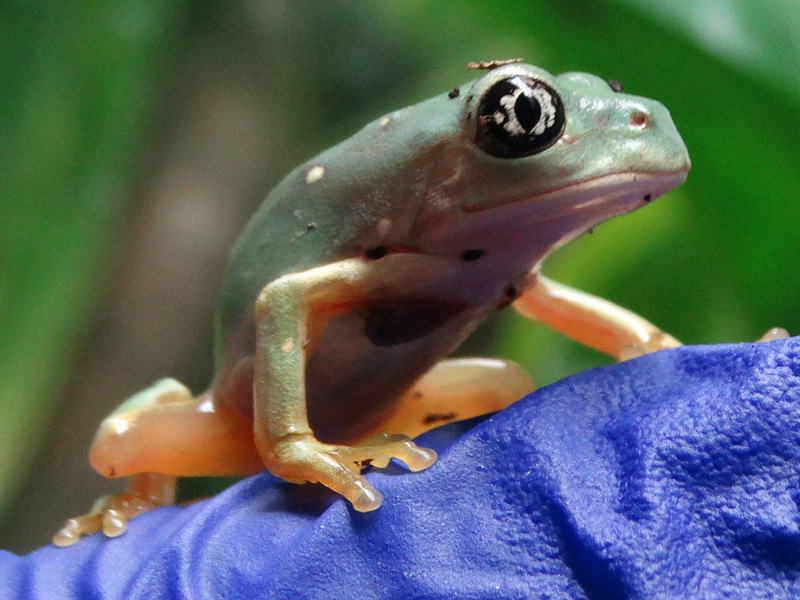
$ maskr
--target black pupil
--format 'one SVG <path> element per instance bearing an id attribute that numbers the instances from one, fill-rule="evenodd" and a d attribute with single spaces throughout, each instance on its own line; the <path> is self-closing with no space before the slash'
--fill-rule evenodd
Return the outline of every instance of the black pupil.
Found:
<path id="1" fill-rule="evenodd" d="M 541 116 L 541 108 L 538 102 L 523 93 L 519 95 L 515 103 L 514 108 L 517 118 L 521 126 L 527 131 L 531 131 L 538 122 Z"/>
<path id="2" fill-rule="evenodd" d="M 503 158 L 515 158 L 529 156 L 541 152 L 556 143 L 564 131 L 566 120 L 563 104 L 556 90 L 545 82 L 523 75 L 516 75 L 495 82 L 487 90 L 479 102 L 476 136 L 476 145 L 488 154 Z"/>

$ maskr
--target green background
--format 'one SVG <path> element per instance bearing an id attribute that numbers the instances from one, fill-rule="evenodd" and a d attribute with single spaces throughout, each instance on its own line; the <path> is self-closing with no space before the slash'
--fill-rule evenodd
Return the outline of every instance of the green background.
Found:
<path id="1" fill-rule="evenodd" d="M 201 390 L 211 375 L 210 321 L 227 249 L 259 200 L 291 167 L 345 137 L 384 112 L 422 100 L 471 78 L 466 62 L 520 56 L 555 73 L 577 69 L 622 81 L 625 91 L 658 99 L 670 109 L 694 163 L 687 184 L 637 213 L 611 221 L 559 251 L 544 265 L 547 275 L 629 307 L 690 344 L 753 340 L 776 324 L 800 334 L 800 275 L 800 3 L 794 0 L 558 0 L 335 2 L 92 1 L 68 7 L 63 3 L 8 0 L 0 6 L 0 547 L 23 551 L 42 544 L 63 519 L 85 509 L 94 495 L 113 488 L 86 467 L 84 456 L 95 425 L 122 399 L 161 375 L 172 375 Z M 468 342 L 468 351 L 507 356 L 522 362 L 541 385 L 608 360 L 506 310 Z"/>

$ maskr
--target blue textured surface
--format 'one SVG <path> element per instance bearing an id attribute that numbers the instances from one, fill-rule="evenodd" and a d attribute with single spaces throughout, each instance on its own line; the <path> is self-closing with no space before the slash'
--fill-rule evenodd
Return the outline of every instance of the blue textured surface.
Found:
<path id="1" fill-rule="evenodd" d="M 0 598 L 318 598 L 489 599 L 800 598 L 800 487 L 800 339 L 761 344 L 682 348 L 579 374 L 541 390 L 488 420 L 444 427 L 421 438 L 422 443 L 443 450 L 439 462 L 424 473 L 408 474 L 398 467 L 368 475 L 385 496 L 385 505 L 375 513 L 357 514 L 318 486 L 288 486 L 264 474 L 248 479 L 212 499 L 195 505 L 162 509 L 137 518 L 126 535 L 113 541 L 93 536 L 68 549 L 44 548 L 22 558 L 0 552 Z"/>

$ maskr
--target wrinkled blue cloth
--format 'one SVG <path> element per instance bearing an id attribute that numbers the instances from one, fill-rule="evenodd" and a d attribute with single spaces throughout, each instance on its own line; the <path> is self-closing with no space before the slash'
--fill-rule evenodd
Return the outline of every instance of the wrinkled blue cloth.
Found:
<path id="1" fill-rule="evenodd" d="M 800 598 L 800 338 L 768 343 L 679 348 L 579 374 L 542 389 L 489 419 L 444 427 L 423 436 L 419 442 L 441 451 L 439 462 L 425 472 L 410 474 L 399 467 L 367 475 L 385 497 L 385 504 L 374 513 L 358 514 L 320 486 L 292 486 L 264 474 L 247 479 L 212 499 L 188 506 L 159 509 L 135 519 L 126 535 L 112 541 L 94 535 L 65 550 L 48 546 L 23 557 L 0 553 L 0 599 L 234 598 L 413 599 L 529 599 Z"/>

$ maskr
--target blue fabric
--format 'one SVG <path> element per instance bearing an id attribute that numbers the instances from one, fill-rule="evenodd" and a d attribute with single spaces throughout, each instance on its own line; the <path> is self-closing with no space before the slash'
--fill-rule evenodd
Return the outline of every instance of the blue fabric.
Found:
<path id="1" fill-rule="evenodd" d="M 47 546 L 23 558 L 0 553 L 0 599 L 232 598 L 575 599 L 730 598 L 800 598 L 800 487 L 800 338 L 769 343 L 682 348 L 579 374 L 543 389 L 487 420 L 444 427 L 421 437 L 421 443 L 441 450 L 440 460 L 429 470 L 412 475 L 397 467 L 367 475 L 387 499 L 379 511 L 360 515 L 318 486 L 291 486 L 264 474 L 247 479 L 213 499 L 185 507 L 163 508 L 135 519 L 126 535 L 112 541 L 93 536 L 66 550 Z"/>

